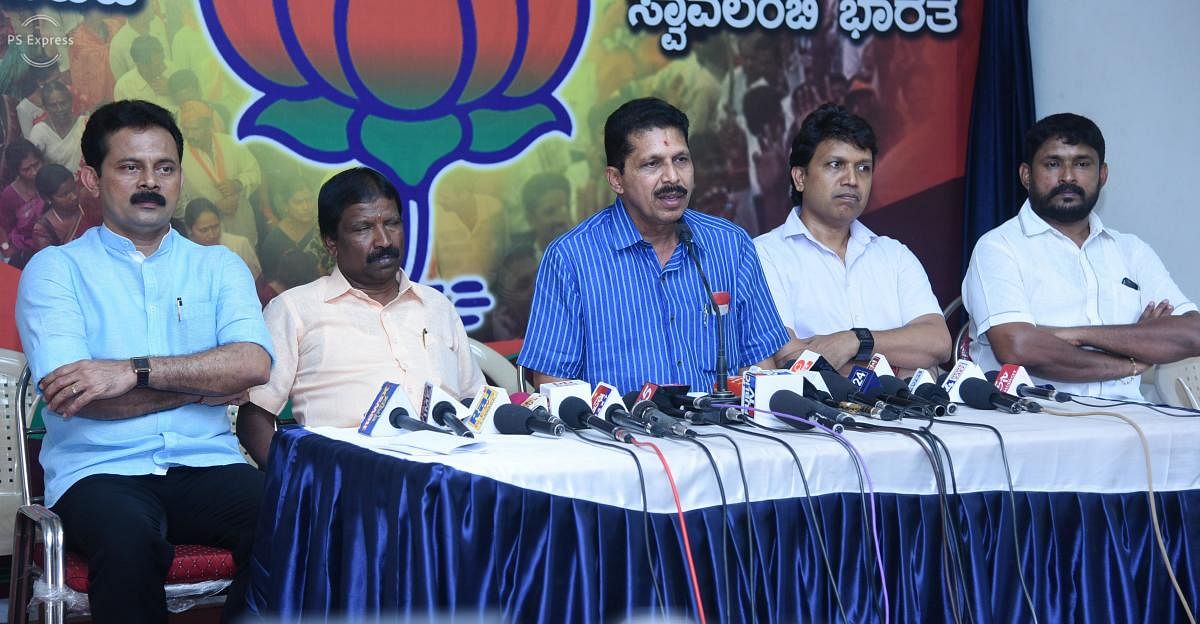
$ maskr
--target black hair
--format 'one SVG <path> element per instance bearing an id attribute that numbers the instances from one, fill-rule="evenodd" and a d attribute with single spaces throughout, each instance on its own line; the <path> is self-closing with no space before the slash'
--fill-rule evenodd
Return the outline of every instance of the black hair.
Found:
<path id="1" fill-rule="evenodd" d="M 200 92 L 200 83 L 196 73 L 189 69 L 179 69 L 171 74 L 167 81 L 167 85 L 168 93 L 172 95 L 185 88 L 192 87 Z"/>
<path id="2" fill-rule="evenodd" d="M 148 35 L 143 35 L 138 37 L 132 42 L 129 53 L 131 58 L 136 65 L 141 65 L 150 61 L 153 53 L 165 54 L 164 48 L 161 42 L 155 37 Z"/>
<path id="3" fill-rule="evenodd" d="M 35 145 L 26 139 L 17 137 L 8 145 L 4 148 L 4 169 L 3 174 L 5 179 L 10 181 L 18 177 L 21 164 L 27 157 L 34 156 L 44 160 L 43 154 Z"/>
<path id="4" fill-rule="evenodd" d="M 689 120 L 683 112 L 663 100 L 656 98 L 641 98 L 629 101 L 619 107 L 607 118 L 604 129 L 604 141 L 607 165 L 614 167 L 623 172 L 624 162 L 634 150 L 629 137 L 635 133 L 652 129 L 674 128 L 680 131 L 686 143 L 689 129 Z"/>
<path id="5" fill-rule="evenodd" d="M 44 108 L 47 98 L 51 95 L 57 92 L 66 93 L 74 101 L 74 95 L 64 83 L 56 79 L 45 83 L 41 88 L 41 94 Z"/>
<path id="6" fill-rule="evenodd" d="M 1083 144 L 1096 150 L 1100 163 L 1105 162 L 1105 141 L 1102 133 L 1096 124 L 1088 118 L 1074 113 L 1060 113 L 1045 117 L 1034 124 L 1027 132 L 1024 139 L 1024 163 L 1031 165 L 1037 151 L 1047 140 L 1058 139 L 1069 145 Z"/>
<path id="7" fill-rule="evenodd" d="M 569 205 L 571 196 L 571 190 L 569 182 L 563 174 L 553 171 L 539 172 L 529 178 L 522 187 L 522 201 L 526 211 L 532 210 L 533 205 L 544 195 L 552 191 L 559 190 L 564 191 Z"/>
<path id="8" fill-rule="evenodd" d="M 49 206 L 51 197 L 56 193 L 63 183 L 75 179 L 71 171 L 62 165 L 57 163 L 49 163 L 40 168 L 35 178 L 35 188 Z"/>
<path id="9" fill-rule="evenodd" d="M 184 221 L 187 228 L 190 231 L 194 224 L 203 213 L 207 212 L 212 212 L 221 222 L 221 216 L 219 211 L 213 202 L 206 198 L 198 197 L 188 202 L 184 215 Z"/>
<path id="10" fill-rule="evenodd" d="M 780 105 L 784 97 L 784 93 L 770 86 L 761 85 L 750 89 L 743 96 L 743 108 L 746 127 L 752 134 L 761 136 L 773 122 L 778 124 L 780 133 L 787 131 L 784 127 L 785 119 Z M 778 137 L 782 139 L 786 137 Z"/>
<path id="11" fill-rule="evenodd" d="M 831 139 L 844 142 L 870 151 L 873 158 L 878 154 L 878 148 L 875 133 L 869 123 L 862 117 L 851 112 L 843 106 L 828 103 L 820 106 L 805 118 L 792 142 L 789 163 L 790 167 L 808 167 L 818 145 L 824 141 Z M 791 189 L 791 199 L 794 205 L 801 205 L 802 194 L 793 187 Z"/>
<path id="12" fill-rule="evenodd" d="M 82 135 L 81 144 L 84 161 L 101 175 L 102 164 L 108 152 L 108 141 L 110 136 L 121 130 L 128 128 L 142 130 L 152 127 L 159 127 L 168 131 L 175 140 L 178 158 L 182 161 L 184 144 L 183 136 L 173 117 L 167 110 L 156 104 L 141 100 L 122 100 L 103 105 L 94 111 L 89 118 Z"/>
<path id="13" fill-rule="evenodd" d="M 357 204 L 368 203 L 380 198 L 389 199 L 395 202 L 403 219 L 403 209 L 397 189 L 382 173 L 366 167 L 356 167 L 336 174 L 322 185 L 317 200 L 319 229 L 323 238 L 336 239 L 340 220 L 345 208 Z"/>

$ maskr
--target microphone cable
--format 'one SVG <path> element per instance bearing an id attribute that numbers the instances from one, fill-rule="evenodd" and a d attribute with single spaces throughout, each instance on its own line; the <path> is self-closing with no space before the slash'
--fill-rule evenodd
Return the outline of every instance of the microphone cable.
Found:
<path id="1" fill-rule="evenodd" d="M 629 448 L 613 443 L 596 440 L 584 435 L 581 431 L 568 427 L 567 430 L 572 432 L 582 441 L 588 444 L 614 449 L 628 454 L 633 460 L 637 469 L 639 483 L 642 502 L 642 514 L 644 529 L 644 541 L 649 569 L 653 590 L 653 596 L 665 621 L 667 615 L 664 592 L 659 586 L 659 581 L 654 564 L 655 558 L 653 554 L 650 538 L 650 530 L 647 489 L 642 465 L 636 453 Z"/>
<path id="2" fill-rule="evenodd" d="M 1119 413 L 1110 411 L 1093 411 L 1073 413 L 1044 407 L 1042 412 L 1053 415 L 1069 417 L 1092 416 L 1105 416 L 1117 418 L 1130 425 L 1135 431 L 1139 439 L 1143 453 L 1147 479 L 1147 494 L 1153 531 L 1159 553 L 1166 568 L 1167 574 L 1187 618 L 1191 624 L 1196 624 L 1196 619 L 1176 576 L 1164 543 L 1159 522 L 1156 503 L 1154 497 L 1151 454 L 1148 441 L 1142 428 L 1131 418 Z"/>
<path id="3" fill-rule="evenodd" d="M 728 516 L 728 505 L 726 492 L 717 462 L 708 447 L 694 438 L 681 436 L 676 439 L 686 440 L 699 447 L 707 458 L 711 467 L 716 480 L 721 502 L 721 517 L 722 537 L 721 564 L 727 595 L 725 605 L 725 622 L 731 622 L 732 587 L 730 583 L 728 564 L 729 525 Z"/>
<path id="4" fill-rule="evenodd" d="M 966 422 L 947 419 L 940 419 L 938 422 L 944 425 L 950 425 L 988 430 L 994 434 L 998 442 L 1007 484 L 1007 492 L 1011 511 L 1010 524 L 1013 536 L 1015 561 L 1022 594 L 1032 617 L 1032 624 L 1038 624 L 1038 618 L 1035 606 L 1031 597 L 1021 563 L 1021 555 L 1022 551 L 1016 517 L 1017 511 L 1015 500 L 1015 489 L 1012 477 L 1004 439 L 998 428 L 987 424 Z"/>
<path id="5" fill-rule="evenodd" d="M 1129 405 L 1135 405 L 1145 407 L 1160 414 L 1171 417 L 1184 418 L 1190 418 L 1200 416 L 1200 410 L 1186 407 L 1167 404 L 1157 404 L 1141 401 L 1113 399 L 1100 396 L 1084 395 L 1071 395 L 1070 401 L 1085 407 L 1104 409 Z M 1079 400 L 1079 397 L 1109 402 L 1104 404 L 1087 403 Z M 1185 413 L 1175 413 L 1164 411 L 1167 409 L 1178 410 Z"/>
<path id="6" fill-rule="evenodd" d="M 802 423 L 827 434 L 839 440 L 855 459 L 856 463 L 861 467 L 867 487 L 867 494 L 869 501 L 871 534 L 874 549 L 876 568 L 879 575 L 883 604 L 883 618 L 884 624 L 890 624 L 890 602 L 880 545 L 876 507 L 873 484 L 863 458 L 857 448 L 840 434 L 817 422 L 793 415 L 760 408 L 754 408 L 737 405 L 714 404 L 713 407 L 722 408 L 732 408 L 771 415 L 781 419 Z"/>
<path id="7" fill-rule="evenodd" d="M 707 620 L 702 599 L 683 508 L 677 485 L 672 472 L 664 454 L 658 446 L 651 442 L 644 442 L 632 437 L 632 444 L 638 447 L 651 449 L 657 456 L 663 467 L 670 486 L 677 509 L 677 513 L 680 525 L 680 530 L 687 561 L 692 589 L 700 622 L 700 624 L 707 624 Z"/>
<path id="8" fill-rule="evenodd" d="M 713 438 L 723 438 L 731 444 L 736 456 L 739 474 L 743 486 L 744 496 L 744 503 L 747 519 L 747 556 L 745 564 L 750 587 L 751 615 L 750 621 L 757 622 L 757 582 L 754 564 L 754 554 L 756 550 L 756 542 L 754 529 L 755 524 L 752 520 L 753 509 L 751 504 L 748 481 L 740 448 L 732 437 L 723 433 L 708 433 L 706 434 L 696 434 L 696 437 Z M 727 621 L 731 621 L 727 605 Z M 698 440 L 691 440 L 703 447 Z M 726 587 L 730 587 L 726 577 Z M 727 510 L 723 509 L 723 513 L 727 513 Z"/>
<path id="9" fill-rule="evenodd" d="M 833 572 L 823 534 L 823 526 L 819 521 L 813 504 L 811 491 L 805 473 L 798 455 L 794 449 L 784 440 L 777 437 L 740 428 L 727 424 L 721 426 L 732 431 L 769 440 L 780 444 L 789 452 L 797 468 L 805 493 L 803 509 L 808 516 L 808 520 L 811 527 L 824 562 L 825 569 L 829 577 L 842 621 L 849 624 L 850 620 L 847 616 L 842 601 L 838 580 Z M 747 425 L 769 430 L 775 429 L 750 421 L 746 421 Z M 864 499 L 861 472 L 859 472 L 860 501 Z"/>
<path id="10" fill-rule="evenodd" d="M 973 613 L 970 607 L 970 592 L 966 584 L 960 552 L 958 548 L 958 532 L 949 510 L 946 479 L 936 443 L 922 434 L 934 437 L 931 433 L 912 429 L 855 422 L 854 427 L 863 431 L 874 431 L 900 434 L 913 440 L 926 456 L 934 476 L 942 527 L 941 545 L 943 565 L 943 581 L 954 594 L 953 600 L 949 601 L 954 622 L 963 622 L 958 608 L 962 605 L 970 621 L 974 621 Z M 957 586 L 953 583 L 956 575 L 959 582 Z"/>

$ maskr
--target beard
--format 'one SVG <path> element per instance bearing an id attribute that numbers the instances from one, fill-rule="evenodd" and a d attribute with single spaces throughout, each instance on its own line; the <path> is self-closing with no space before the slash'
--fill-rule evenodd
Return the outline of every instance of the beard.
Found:
<path id="1" fill-rule="evenodd" d="M 1029 196 L 1030 205 L 1034 212 L 1044 220 L 1065 224 L 1075 223 L 1088 218 L 1099 198 L 1099 187 L 1090 195 L 1080 186 L 1068 183 L 1062 183 L 1043 195 L 1030 189 Z M 1069 205 L 1056 204 L 1053 200 L 1057 196 L 1068 191 L 1075 193 L 1080 198 L 1077 203 Z"/>

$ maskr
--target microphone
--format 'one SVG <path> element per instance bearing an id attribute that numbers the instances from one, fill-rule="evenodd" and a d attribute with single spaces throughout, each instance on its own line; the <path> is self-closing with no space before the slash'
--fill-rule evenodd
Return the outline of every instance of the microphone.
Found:
<path id="1" fill-rule="evenodd" d="M 507 404 L 498 407 L 494 415 L 496 427 L 501 434 L 528 434 L 537 433 L 557 437 L 563 435 L 565 428 L 561 423 L 552 423 L 537 416 L 534 411 L 519 405 Z"/>
<path id="2" fill-rule="evenodd" d="M 990 371 L 985 374 L 985 378 L 994 385 L 1001 394 L 1017 401 L 1018 406 L 1024 411 L 1035 412 L 1041 412 L 1041 405 L 1032 399 L 1023 398 L 1008 392 L 1008 388 L 1013 385 L 1011 377 L 1006 380 L 1001 378 L 1000 371 Z M 1027 376 L 1022 367 L 1017 366 L 1021 374 Z M 1004 365 L 1008 367 L 1013 365 Z"/>
<path id="3" fill-rule="evenodd" d="M 694 247 L 693 234 L 688 224 L 682 218 L 677 223 L 677 238 L 683 243 L 699 274 L 712 311 L 715 315 L 715 327 L 717 334 L 716 374 L 715 389 L 712 396 L 721 402 L 729 403 L 736 399 L 735 395 L 728 389 L 728 364 L 727 360 L 723 317 L 728 308 L 729 302 L 729 293 L 724 291 L 717 293 L 723 297 L 715 296 Z"/>
<path id="4" fill-rule="evenodd" d="M 1022 409 L 1017 398 L 1001 393 L 985 380 L 971 377 L 959 382 L 959 393 L 964 403 L 973 408 L 984 410 L 996 409 L 1014 414 L 1020 413 Z"/>
<path id="5" fill-rule="evenodd" d="M 800 417 L 807 418 L 837 431 L 843 425 L 854 425 L 855 421 L 850 415 L 837 409 L 800 395 L 790 390 L 781 390 L 772 395 L 770 402 L 770 410 Z M 785 419 L 793 427 L 800 430 L 812 430 L 812 425 Z"/>
<path id="6" fill-rule="evenodd" d="M 474 433 L 457 417 L 457 408 L 452 402 L 446 401 L 442 401 L 435 404 L 431 410 L 431 419 L 432 421 L 449 429 L 456 435 L 463 437 L 474 437 Z"/>
<path id="7" fill-rule="evenodd" d="M 595 415 L 586 401 L 578 397 L 569 396 L 560 403 L 558 409 L 558 414 L 566 426 L 576 430 L 591 428 L 599 430 L 618 442 L 633 443 L 633 436 L 625 429 L 617 427 Z"/>
<path id="8" fill-rule="evenodd" d="M 877 376 L 883 392 L 879 398 L 886 403 L 906 409 L 918 410 L 927 415 L 938 417 L 943 416 L 948 412 L 946 407 L 930 402 L 915 396 L 908 391 L 907 384 L 893 375 L 888 374 Z"/>
<path id="9" fill-rule="evenodd" d="M 824 371 L 819 374 L 825 382 L 830 394 L 838 407 L 844 410 L 856 412 L 872 418 L 883 420 L 898 420 L 902 418 L 904 412 L 900 409 L 877 400 L 874 396 L 862 392 L 849 380 L 834 372 Z M 878 387 L 877 381 L 874 387 Z"/>
<path id="10" fill-rule="evenodd" d="M 1072 397 L 1069 393 L 1056 391 L 1052 386 L 1040 387 L 1035 385 L 1022 365 L 1004 364 L 999 371 L 990 371 L 985 374 L 986 378 L 990 381 L 1002 392 L 1007 392 L 1022 397 L 1029 397 L 1060 402 L 1068 402 Z"/>
<path id="11" fill-rule="evenodd" d="M 949 395 L 941 386 L 934 382 L 925 382 L 915 388 L 912 392 L 914 396 L 935 405 L 941 406 L 945 409 L 947 414 L 952 414 L 956 412 L 958 405 L 950 401 Z"/>
<path id="12" fill-rule="evenodd" d="M 694 437 L 696 433 L 688 427 L 683 420 L 670 416 L 661 411 L 653 401 L 647 400 L 640 400 L 635 403 L 630 412 L 633 418 L 645 424 L 649 433 L 658 436 L 674 435 L 680 437 Z"/>
<path id="13" fill-rule="evenodd" d="M 413 418 L 409 415 L 408 410 L 403 407 L 397 407 L 392 410 L 389 415 L 388 420 L 391 425 L 396 428 L 408 431 L 432 431 L 446 434 L 450 433 L 445 430 Z"/>

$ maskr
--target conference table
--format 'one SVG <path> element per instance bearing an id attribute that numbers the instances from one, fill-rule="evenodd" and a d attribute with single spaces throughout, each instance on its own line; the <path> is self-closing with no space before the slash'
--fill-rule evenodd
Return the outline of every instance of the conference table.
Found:
<path id="1" fill-rule="evenodd" d="M 488 435 L 479 449 L 435 455 L 396 445 L 399 438 L 369 438 L 352 429 L 290 428 L 276 433 L 267 467 L 267 485 L 252 564 L 251 610 L 286 622 L 344 616 L 352 620 L 447 619 L 516 622 L 601 622 L 634 619 L 698 621 L 697 592 L 708 622 L 1176 622 L 1187 621 L 1153 534 L 1147 489 L 1152 485 L 1165 549 L 1182 592 L 1193 609 L 1200 600 L 1200 421 L 1193 415 L 1166 416 L 1141 405 L 1107 409 L 1130 417 L 1145 433 L 1151 463 L 1149 476 L 1141 441 L 1131 425 L 1108 415 L 1006 414 L 965 409 L 938 420 L 867 421 L 936 435 L 849 429 L 840 434 L 749 429 L 775 440 L 716 426 L 697 427 L 695 441 L 641 437 L 658 447 L 608 446 L 594 429 L 565 437 Z M 1064 403 L 1055 407 L 1079 414 L 1094 409 Z M 953 423 L 990 424 L 1001 436 L 983 428 Z"/>

